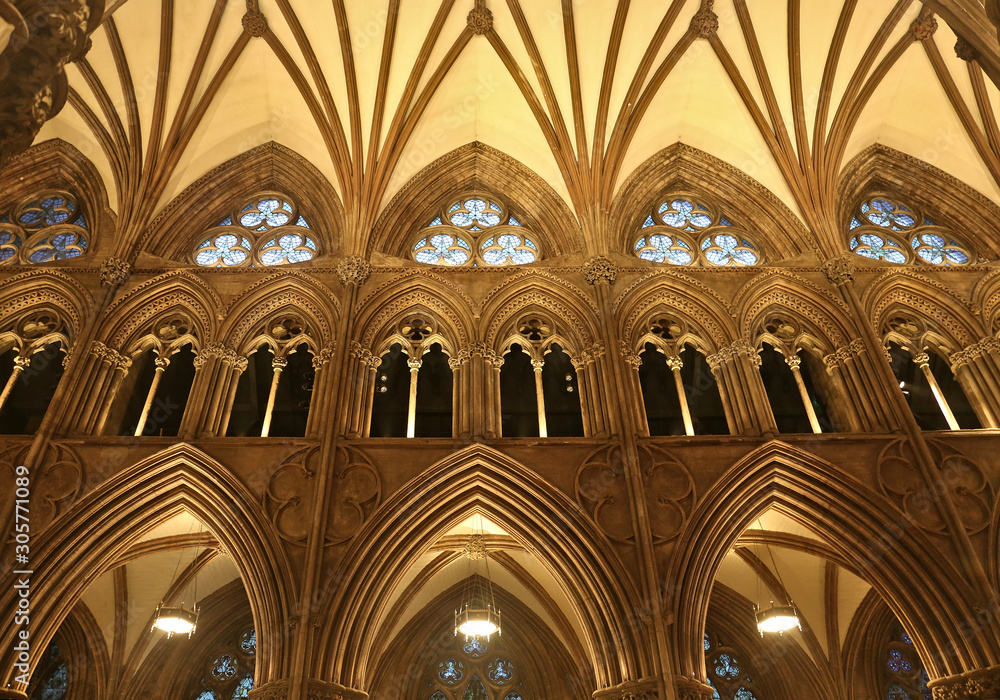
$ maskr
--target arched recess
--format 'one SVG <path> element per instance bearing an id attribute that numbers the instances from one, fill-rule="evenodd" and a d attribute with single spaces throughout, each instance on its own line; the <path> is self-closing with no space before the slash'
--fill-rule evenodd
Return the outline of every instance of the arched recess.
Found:
<path id="1" fill-rule="evenodd" d="M 368 689 L 373 700 L 405 697 L 415 700 L 427 700 L 432 694 L 425 684 L 440 662 L 448 657 L 475 662 L 478 655 L 484 661 L 495 655 L 512 661 L 517 680 L 524 683 L 523 687 L 513 684 L 491 688 L 499 699 L 513 691 L 526 700 L 556 697 L 584 697 L 590 695 L 593 672 L 580 656 L 581 650 L 566 648 L 559 638 L 538 615 L 520 603 L 518 597 L 494 584 L 495 598 L 505 620 L 517 620 L 506 624 L 507 634 L 490 638 L 484 653 L 476 649 L 471 656 L 463 653 L 464 634 L 454 635 L 453 617 L 456 600 L 460 600 L 463 592 L 463 582 L 440 593 L 380 649 Z M 465 682 L 472 670 L 463 669 Z M 489 685 L 497 686 L 482 678 Z"/>
<path id="2" fill-rule="evenodd" d="M 680 538 L 683 548 L 675 552 L 664 576 L 684 595 L 672 601 L 676 621 L 672 633 L 676 651 L 675 672 L 688 677 L 706 678 L 702 654 L 704 629 L 712 586 L 722 560 L 748 526 L 771 506 L 780 505 L 782 511 L 820 536 L 831 550 L 859 573 L 887 603 L 912 636 L 931 676 L 941 677 L 995 665 L 1000 659 L 1000 636 L 992 626 L 971 624 L 982 617 L 975 609 L 976 596 L 923 533 L 890 504 L 830 464 L 805 451 L 773 440 L 743 458 L 705 495 Z M 918 579 L 927 585 L 913 586 Z"/>
<path id="3" fill-rule="evenodd" d="M 38 143 L 8 163 L 0 172 L 1 206 L 13 201 L 19 201 L 41 190 L 62 189 L 75 194 L 91 229 L 91 250 L 96 243 L 103 246 L 107 239 L 99 235 L 114 225 L 106 187 L 97 169 L 89 159 L 72 144 L 57 138 Z"/>
<path id="4" fill-rule="evenodd" d="M 537 557 L 563 589 L 584 631 L 586 651 L 594 671 L 594 690 L 652 674 L 652 634 L 632 609 L 640 595 L 611 546 L 576 504 L 531 470 L 499 452 L 479 443 L 452 454 L 398 490 L 367 523 L 345 556 L 333 599 L 321 618 L 329 621 L 319 638 L 315 654 L 323 679 L 356 688 L 367 687 L 374 670 L 371 652 L 376 643 L 371 632 L 387 612 L 380 603 L 390 598 L 408 565 L 451 527 L 475 511 L 497 524 Z"/>
<path id="5" fill-rule="evenodd" d="M 638 167 L 621 186 L 612 204 L 609 219 L 610 247 L 635 259 L 633 245 L 651 208 L 674 192 L 702 193 L 725 205 L 726 211 L 759 236 L 766 245 L 765 254 L 770 261 L 781 260 L 816 251 L 817 247 L 811 234 L 797 216 L 766 187 L 737 168 L 701 150 L 682 143 L 676 143 L 652 156 Z"/>
<path id="6" fill-rule="evenodd" d="M 1000 269 L 995 269 L 982 277 L 977 283 L 972 294 L 972 309 L 981 319 L 989 336 L 996 336 L 1000 331 Z"/>
<path id="7" fill-rule="evenodd" d="M 66 618 L 84 591 L 144 534 L 185 509 L 212 531 L 236 564 L 248 596 L 260 642 L 258 678 L 262 683 L 287 676 L 290 666 L 290 654 L 285 625 L 293 616 L 294 585 L 291 562 L 253 494 L 223 465 L 188 443 L 177 443 L 110 477 L 32 541 L 32 621 L 38 621 L 31 634 L 36 643 L 43 647 Z M 4 685 L 13 684 L 15 673 L 11 651 L 18 628 L 9 625 L 0 634 L 5 649 L 0 659 Z M 15 596 L 6 591 L 0 601 L 4 609 L 14 609 Z"/>
<path id="8" fill-rule="evenodd" d="M 1000 255 L 1000 206 L 973 188 L 942 170 L 911 155 L 881 144 L 874 144 L 863 151 L 848 163 L 842 172 L 837 187 L 837 226 L 835 232 L 836 240 L 831 242 L 831 250 L 846 250 L 849 226 L 854 208 L 862 198 L 871 193 L 885 193 L 914 203 L 933 213 L 936 223 L 951 229 L 976 251 L 981 258 L 995 261 Z"/>
<path id="9" fill-rule="evenodd" d="M 94 302 L 91 295 L 79 282 L 56 270 L 31 269 L 8 277 L 0 283 L 0 324 L 4 324 L 35 308 L 50 307 L 61 314 L 66 325 L 65 333 L 70 343 L 79 334 L 87 317 L 88 310 Z M 0 332 L 8 330 L 7 326 L 1 325 Z"/>
<path id="10" fill-rule="evenodd" d="M 147 228 L 136 245 L 137 249 L 161 257 L 179 261 L 185 259 L 197 233 L 216 226 L 231 208 L 242 200 L 262 191 L 277 191 L 295 199 L 317 236 L 322 239 L 323 253 L 336 253 L 341 247 L 342 236 L 346 226 L 343 206 L 335 189 L 310 161 L 287 147 L 272 140 L 243 153 L 210 170 L 190 185 L 165 206 Z"/>
<path id="11" fill-rule="evenodd" d="M 393 198 L 385 207 L 375 224 L 365 247 L 369 255 L 376 251 L 393 257 L 409 258 L 407 246 L 411 239 L 409 235 L 426 226 L 434 217 L 436 211 L 467 192 L 494 192 L 523 214 L 524 222 L 543 238 L 542 245 L 549 258 L 584 251 L 576 217 L 554 189 L 534 172 L 508 155 L 480 142 L 472 142 L 440 157 L 415 175 Z"/>

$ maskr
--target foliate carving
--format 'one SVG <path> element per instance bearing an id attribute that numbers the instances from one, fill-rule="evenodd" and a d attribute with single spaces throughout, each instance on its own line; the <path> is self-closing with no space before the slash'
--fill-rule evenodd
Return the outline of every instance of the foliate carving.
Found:
<path id="1" fill-rule="evenodd" d="M 126 369 L 132 365 L 132 359 L 108 347 L 103 343 L 99 341 L 94 341 L 91 346 L 90 354 L 97 358 L 107 362 L 117 368 L 122 368 Z"/>
<path id="2" fill-rule="evenodd" d="M 342 285 L 353 284 L 360 286 L 366 283 L 371 274 L 372 270 L 371 264 L 365 259 L 359 256 L 347 256 L 340 261 L 337 266 L 337 273 Z"/>
<path id="3" fill-rule="evenodd" d="M 691 29 L 699 38 L 706 39 L 710 39 L 716 35 L 719 27 L 718 15 L 713 10 L 714 4 L 714 0 L 705 0 L 701 9 L 693 17 L 691 23 Z"/>
<path id="4" fill-rule="evenodd" d="M 840 256 L 830 259 L 823 263 L 822 267 L 822 271 L 826 277 L 832 284 L 841 285 L 853 281 L 856 268 L 849 255 L 845 254 Z"/>
<path id="5" fill-rule="evenodd" d="M 967 40 L 960 36 L 959 36 L 954 48 L 955 48 L 956 56 L 961 60 L 968 62 L 978 61 L 979 57 L 979 52 Z"/>
<path id="6" fill-rule="evenodd" d="M 279 680 L 259 687 L 249 692 L 248 697 L 251 700 L 287 700 L 291 692 L 291 681 L 287 680 Z"/>
<path id="7" fill-rule="evenodd" d="M 626 681 L 616 686 L 599 690 L 593 694 L 594 700 L 659 700 L 658 683 L 657 678 L 645 678 L 635 681 Z"/>
<path id="8" fill-rule="evenodd" d="M 64 65 L 71 60 L 79 59 L 86 52 L 87 32 L 92 3 L 85 0 L 62 0 L 58 2 L 5 2 L 5 19 L 20 30 L 12 33 L 0 60 L 5 69 L 0 90 L 0 167 L 29 147 L 44 122 L 60 110 L 65 102 L 68 89 Z"/>
<path id="9" fill-rule="evenodd" d="M 128 279 L 132 271 L 132 266 L 125 260 L 113 257 L 107 257 L 102 263 L 100 270 L 100 275 L 101 285 L 116 288 L 122 286 Z"/>
<path id="10" fill-rule="evenodd" d="M 307 680 L 306 700 L 367 700 L 369 696 L 366 692 L 344 686 L 337 683 L 315 680 Z"/>
<path id="11" fill-rule="evenodd" d="M 334 355 L 334 348 L 324 348 L 316 353 L 312 361 L 313 370 L 321 370 L 325 365 L 331 361 Z"/>
<path id="12" fill-rule="evenodd" d="M 980 670 L 957 676 L 935 680 L 928 684 L 931 689 L 935 700 L 992 700 L 1000 695 L 1000 667 L 995 666 L 990 668 Z"/>
<path id="13" fill-rule="evenodd" d="M 919 17 L 911 24 L 910 30 L 913 36 L 916 41 L 925 41 L 933 37 L 938 27 L 938 23 L 933 14 L 925 9 L 921 13 Z"/>
<path id="14" fill-rule="evenodd" d="M 467 17 L 467 26 L 476 36 L 483 36 L 492 30 L 493 26 L 493 17 L 492 13 L 485 5 L 485 0 L 476 0 L 474 8 L 470 12 Z"/>
<path id="15" fill-rule="evenodd" d="M 950 358 L 952 371 L 956 372 L 965 365 L 974 362 L 985 355 L 995 351 L 1000 353 L 1000 342 L 990 336 L 978 342 L 971 345 L 960 351 L 953 353 Z"/>
<path id="16" fill-rule="evenodd" d="M 245 31 L 253 37 L 262 37 L 266 32 L 268 27 L 266 18 L 260 11 L 249 10 L 242 16 L 242 25 Z"/>
<path id="17" fill-rule="evenodd" d="M 824 357 L 824 362 L 828 369 L 834 369 L 846 362 L 848 360 L 856 357 L 865 351 L 864 341 L 860 339 L 854 339 L 848 345 L 838 349 L 833 353 Z"/>
<path id="18" fill-rule="evenodd" d="M 885 447 L 879 457 L 877 471 L 881 490 L 914 522 L 923 529 L 935 534 L 946 534 L 946 525 L 937 506 L 942 494 L 946 494 L 952 501 L 966 530 L 971 534 L 979 533 L 990 524 L 995 490 L 980 465 L 944 441 L 933 438 L 926 440 L 938 468 L 934 484 L 928 484 L 918 469 L 912 449 L 905 439 L 896 440 Z"/>
<path id="19" fill-rule="evenodd" d="M 606 255 L 598 255 L 590 258 L 586 261 L 583 267 L 583 274 L 588 284 L 595 285 L 602 281 L 611 285 L 616 281 L 619 270 L 617 265 Z"/>
<path id="20" fill-rule="evenodd" d="M 675 681 L 676 695 L 679 700 L 706 700 L 713 697 L 714 691 L 712 687 L 699 681 L 682 677 L 675 677 Z"/>

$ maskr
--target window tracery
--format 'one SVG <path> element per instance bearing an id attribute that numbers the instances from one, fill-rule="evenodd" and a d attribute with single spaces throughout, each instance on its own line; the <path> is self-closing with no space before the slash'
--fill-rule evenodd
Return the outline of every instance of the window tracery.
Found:
<path id="1" fill-rule="evenodd" d="M 923 263 L 940 266 L 964 266 L 974 261 L 974 254 L 970 247 L 957 240 L 948 229 L 938 225 L 914 207 L 882 195 L 877 195 L 862 201 L 857 208 L 849 226 L 850 238 L 849 247 L 857 255 L 894 264 Z"/>
<path id="2" fill-rule="evenodd" d="M 726 646 L 713 633 L 705 632 L 704 644 L 708 682 L 713 688 L 713 700 L 759 700 L 753 691 L 754 685 L 752 676 L 741 660 L 736 650 Z"/>
<path id="3" fill-rule="evenodd" d="M 201 678 L 194 700 L 241 700 L 249 697 L 249 693 L 254 687 L 254 672 L 256 649 L 256 630 L 252 628 L 243 631 L 240 635 L 214 651 L 205 666 L 205 672 Z"/>
<path id="4" fill-rule="evenodd" d="M 442 700 L 454 698 L 465 700 L 524 700 L 525 686 L 519 663 L 504 654 L 492 644 L 476 637 L 470 642 L 456 641 L 449 655 L 434 665 L 424 687 L 426 700 Z"/>
<path id="5" fill-rule="evenodd" d="M 497 198 L 489 195 L 475 193 L 466 196 L 446 207 L 418 234 L 411 250 L 414 260 L 425 264 L 451 266 L 479 266 L 498 267 L 533 263 L 541 257 L 539 245 L 533 233 L 511 214 L 507 206 Z"/>
<path id="6" fill-rule="evenodd" d="M 67 693 L 69 684 L 69 670 L 64 656 L 58 645 L 54 641 L 49 646 L 44 658 L 32 676 L 29 694 L 29 700 L 63 700 Z"/>
<path id="7" fill-rule="evenodd" d="M 318 245 L 310 235 L 311 227 L 294 202 L 280 194 L 263 193 L 244 203 L 233 210 L 214 227 L 199 236 L 189 256 L 191 262 L 201 266 L 214 267 L 238 267 L 273 266 L 298 263 L 313 259 L 318 253 Z"/>
<path id="8" fill-rule="evenodd" d="M 632 250 L 640 259 L 682 266 L 696 265 L 719 266 L 750 266 L 759 264 L 764 260 L 760 248 L 751 240 L 751 236 L 719 212 L 719 208 L 708 204 L 697 198 L 681 194 L 662 201 L 647 217 Z"/>
<path id="9" fill-rule="evenodd" d="M 66 191 L 50 190 L 38 193 L 0 213 L 0 264 L 35 264 L 70 259 L 84 254 L 88 248 L 88 227 L 86 219 L 76 199 Z"/>
<path id="10" fill-rule="evenodd" d="M 928 686 L 929 678 L 908 634 L 900 628 L 896 628 L 891 635 L 881 664 L 883 693 L 887 700 L 932 700 L 932 693 Z"/>

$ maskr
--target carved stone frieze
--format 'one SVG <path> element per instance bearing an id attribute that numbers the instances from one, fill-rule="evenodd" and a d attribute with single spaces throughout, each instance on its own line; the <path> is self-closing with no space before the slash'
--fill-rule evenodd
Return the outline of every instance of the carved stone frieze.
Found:
<path id="1" fill-rule="evenodd" d="M 985 355 L 993 351 L 1000 351 L 1000 341 L 991 337 L 987 337 L 967 347 L 960 351 L 953 353 L 950 358 L 952 371 L 955 372 L 965 365 L 974 362 Z"/>
<path id="2" fill-rule="evenodd" d="M 931 681 L 927 684 L 933 694 L 934 700 L 994 700 L 1000 696 L 1000 665 L 989 668 Z"/>

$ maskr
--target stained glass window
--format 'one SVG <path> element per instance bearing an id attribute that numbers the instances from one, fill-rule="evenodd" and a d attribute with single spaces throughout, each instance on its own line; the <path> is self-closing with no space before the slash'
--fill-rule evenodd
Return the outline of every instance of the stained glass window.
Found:
<path id="1" fill-rule="evenodd" d="M 736 692 L 734 696 L 734 700 L 757 700 L 756 696 L 749 690 L 745 687 L 740 687 Z"/>
<path id="2" fill-rule="evenodd" d="M 634 246 L 634 253 L 641 259 L 653 262 L 677 265 L 745 266 L 760 264 L 764 258 L 760 250 L 749 235 L 738 230 L 731 219 L 718 213 L 716 209 L 692 197 L 672 197 L 656 206 L 641 226 L 641 234 Z M 696 247 L 694 240 L 700 241 Z"/>
<path id="3" fill-rule="evenodd" d="M 929 679 L 921 661 L 916 653 L 911 637 L 899 627 L 892 634 L 884 657 L 883 674 L 883 687 L 886 700 L 932 700 L 932 692 L 927 686 Z"/>
<path id="4" fill-rule="evenodd" d="M 194 700 L 220 700 L 218 694 L 214 690 L 210 689 L 204 689 Z"/>
<path id="5" fill-rule="evenodd" d="M 713 691 L 713 700 L 758 700 L 753 691 L 753 682 L 750 674 L 737 655 L 737 651 L 727 646 L 709 631 L 705 631 L 704 648 L 706 655 L 707 680 Z"/>
<path id="6" fill-rule="evenodd" d="M 486 653 L 488 649 L 486 642 L 478 637 L 472 637 L 469 641 L 465 642 L 463 649 L 466 654 L 473 657 L 479 657 Z"/>
<path id="7" fill-rule="evenodd" d="M 254 687 L 253 678 L 251 674 L 246 674 L 241 680 L 234 691 L 232 696 L 232 700 L 244 699 L 249 697 L 249 693 Z"/>
<path id="8" fill-rule="evenodd" d="M 249 698 L 249 694 L 254 688 L 253 671 L 257 642 L 255 629 L 249 628 L 232 638 L 211 656 L 212 661 L 203 667 L 203 675 L 200 680 L 195 700 L 243 700 Z"/>
<path id="9" fill-rule="evenodd" d="M 237 670 L 237 665 L 235 660 L 230 654 L 224 654 L 216 659 L 213 663 L 212 672 L 212 676 L 217 680 L 224 681 L 235 677 Z"/>
<path id="10" fill-rule="evenodd" d="M 738 664 L 733 658 L 726 654 L 721 654 L 716 661 L 715 672 L 716 675 L 727 680 L 731 680 L 735 678 L 739 675 L 740 671 Z"/>
<path id="11" fill-rule="evenodd" d="M 416 261 L 424 264 L 454 266 L 504 266 L 530 264 L 541 258 L 538 240 L 530 235 L 525 224 L 510 214 L 506 206 L 495 197 L 484 195 L 472 195 L 454 202 L 441 210 L 415 238 L 416 242 L 411 246 L 411 254 Z"/>
<path id="12" fill-rule="evenodd" d="M 66 192 L 46 192 L 15 205 L 0 214 L 0 264 L 26 264 L 44 263 L 75 258 L 86 253 L 89 244 L 86 220 L 74 198 Z"/>
<path id="13" fill-rule="evenodd" d="M 243 651 L 248 654 L 255 654 L 256 650 L 257 642 L 255 629 L 251 629 L 244 633 L 242 637 L 241 636 L 240 646 Z"/>
<path id="14" fill-rule="evenodd" d="M 464 673 L 463 674 L 464 665 L 462 662 L 452 658 L 439 663 L 438 678 L 449 685 L 453 685 L 462 680 Z"/>
<path id="15" fill-rule="evenodd" d="M 860 204 L 850 223 L 850 249 L 857 254 L 873 259 L 896 264 L 919 262 L 941 266 L 954 266 L 967 265 L 973 261 L 971 251 L 950 232 L 913 208 L 886 197 L 879 196 L 868 199 Z M 911 254 L 901 240 L 909 240 Z"/>
<path id="16" fill-rule="evenodd" d="M 477 675 L 469 684 L 463 697 L 463 700 L 490 700 L 485 687 Z"/>
<path id="17" fill-rule="evenodd" d="M 30 697 L 31 700 L 61 700 L 66 696 L 68 688 L 68 668 L 60 648 L 53 642 L 49 647 L 44 659 L 36 670 L 36 674 L 40 674 L 41 679 L 36 686 L 34 676 L 29 687 L 33 687 Z"/>
<path id="18" fill-rule="evenodd" d="M 201 236 L 190 257 L 195 264 L 212 267 L 253 266 L 259 265 L 270 266 L 298 263 L 313 259 L 319 250 L 314 239 L 306 233 L 311 228 L 305 217 L 298 212 L 295 205 L 283 197 L 270 195 L 256 198 L 223 218 L 217 226 Z"/>
<path id="19" fill-rule="evenodd" d="M 511 662 L 501 658 L 497 658 L 488 665 L 488 675 L 491 680 L 500 685 L 510 682 L 513 676 L 513 666 Z"/>

